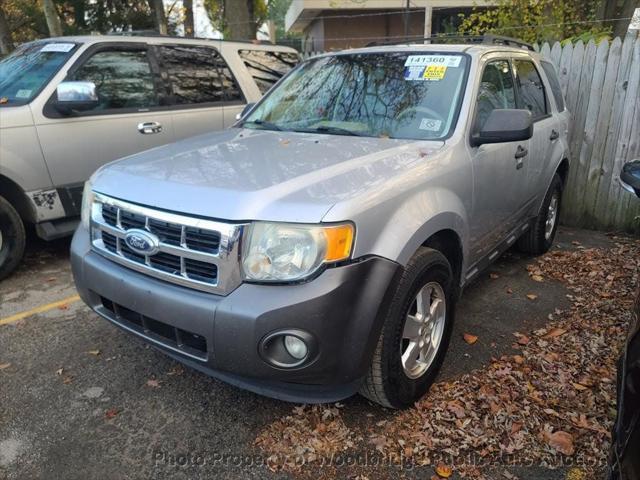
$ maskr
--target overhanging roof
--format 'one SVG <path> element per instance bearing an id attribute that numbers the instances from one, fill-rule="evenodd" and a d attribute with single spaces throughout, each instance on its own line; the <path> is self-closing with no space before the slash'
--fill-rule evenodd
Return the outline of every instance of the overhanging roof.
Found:
<path id="1" fill-rule="evenodd" d="M 368 10 L 381 10 L 402 11 L 406 6 L 406 0 L 293 0 L 285 15 L 285 30 L 290 31 L 302 31 L 315 19 L 327 10 L 338 12 L 342 10 L 362 10 L 364 14 Z M 483 4 L 491 5 L 492 1 L 472 0 L 411 0 L 410 5 L 411 10 L 422 9 L 426 7 L 443 8 L 471 7 Z"/>

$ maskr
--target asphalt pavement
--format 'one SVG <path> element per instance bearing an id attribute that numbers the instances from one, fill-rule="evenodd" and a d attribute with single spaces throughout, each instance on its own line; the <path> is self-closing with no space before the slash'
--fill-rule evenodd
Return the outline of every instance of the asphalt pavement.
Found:
<path id="1" fill-rule="evenodd" d="M 16 479 L 235 478 L 292 478 L 291 474 L 271 472 L 253 443 L 263 426 L 290 412 L 294 405 L 246 392 L 186 368 L 100 318 L 77 300 L 68 260 L 69 239 L 48 243 L 31 240 L 25 262 L 16 274 L 0 283 L 0 479 Z M 511 351 L 515 331 L 530 331 L 544 324 L 554 309 L 568 306 L 565 287 L 555 282 L 532 282 L 526 269 L 532 258 L 509 251 L 466 290 L 458 308 L 454 338 L 440 379 L 449 379 L 488 363 L 492 357 Z M 382 420 L 394 414 L 357 396 L 345 401 L 344 420 L 354 425 L 372 417 Z M 588 247 L 609 245 L 606 235 L 562 228 L 555 248 L 574 248 L 577 243 Z M 522 478 L 539 479 L 565 478 L 561 472 L 536 468 L 524 472 Z M 467 345 L 462 338 L 465 331 L 479 337 L 477 344 Z M 398 472 L 398 477 L 431 478 L 425 474 Z M 530 292 L 538 296 L 534 301 L 526 297 Z"/>

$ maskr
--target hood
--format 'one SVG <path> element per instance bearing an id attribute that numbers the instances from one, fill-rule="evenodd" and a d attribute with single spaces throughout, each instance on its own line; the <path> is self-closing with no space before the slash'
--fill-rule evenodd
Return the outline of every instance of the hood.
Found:
<path id="1" fill-rule="evenodd" d="M 93 187 L 95 191 L 131 202 L 176 212 L 231 221 L 266 220 L 315 223 L 321 221 L 326 212 L 336 203 L 350 199 L 379 186 L 390 178 L 401 173 L 427 153 L 441 148 L 444 142 L 432 142 L 231 128 L 225 131 L 199 136 L 137 154 L 105 166 L 94 176 Z"/>

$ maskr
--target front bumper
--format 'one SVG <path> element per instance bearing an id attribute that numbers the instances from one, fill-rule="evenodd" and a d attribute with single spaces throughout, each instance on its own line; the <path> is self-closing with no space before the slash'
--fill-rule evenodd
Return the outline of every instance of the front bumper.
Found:
<path id="1" fill-rule="evenodd" d="M 307 283 L 292 285 L 269 285 L 243 284 L 226 297 L 193 290 L 154 279 L 111 262 L 90 248 L 88 231 L 80 226 L 75 235 L 71 247 L 71 260 L 75 282 L 81 298 L 96 312 L 118 326 L 141 337 L 174 358 L 198 370 L 232 384 L 265 395 L 293 402 L 330 402 L 346 398 L 357 391 L 366 373 L 382 327 L 383 307 L 400 267 L 394 262 L 376 256 L 352 264 L 328 269 L 317 278 Z M 259 353 L 259 345 L 264 338 L 276 330 L 299 329 L 309 333 L 315 341 L 317 351 L 308 361 L 296 368 L 279 368 L 268 363 Z"/>

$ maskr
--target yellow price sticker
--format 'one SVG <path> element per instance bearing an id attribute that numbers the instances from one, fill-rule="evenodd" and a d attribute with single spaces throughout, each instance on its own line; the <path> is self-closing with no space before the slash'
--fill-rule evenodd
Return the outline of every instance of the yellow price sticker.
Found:
<path id="1" fill-rule="evenodd" d="M 422 77 L 426 80 L 433 81 L 443 80 L 448 66 L 432 65 L 426 67 Z"/>

